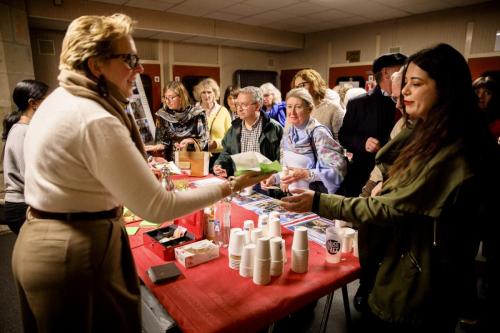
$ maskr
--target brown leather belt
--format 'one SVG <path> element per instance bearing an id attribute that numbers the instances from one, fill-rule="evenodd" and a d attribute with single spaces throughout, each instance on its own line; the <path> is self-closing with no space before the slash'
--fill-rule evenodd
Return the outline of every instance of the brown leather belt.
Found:
<path id="1" fill-rule="evenodd" d="M 68 221 L 96 220 L 105 219 L 113 219 L 118 217 L 122 215 L 123 209 L 121 206 L 106 211 L 90 212 L 77 212 L 65 213 L 47 212 L 43 211 L 30 207 L 30 211 L 33 217 L 41 219 L 50 219 Z"/>

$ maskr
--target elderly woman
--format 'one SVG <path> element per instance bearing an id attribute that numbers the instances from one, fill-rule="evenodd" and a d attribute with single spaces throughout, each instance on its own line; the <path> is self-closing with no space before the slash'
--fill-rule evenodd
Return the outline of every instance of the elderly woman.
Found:
<path id="1" fill-rule="evenodd" d="M 369 307 L 377 319 L 369 326 L 372 331 L 399 332 L 454 332 L 459 312 L 468 298 L 463 296 L 476 284 L 472 277 L 477 247 L 476 233 L 481 227 L 471 228 L 470 221 L 476 221 L 482 203 L 492 195 L 498 203 L 498 161 L 493 160 L 495 146 L 486 126 L 480 122 L 468 65 L 462 55 L 449 45 L 441 44 L 409 56 L 403 75 L 404 80 L 401 93 L 405 114 L 414 121 L 378 152 L 377 159 L 385 161 L 380 166 L 385 178 L 381 192 L 376 197 L 345 197 L 337 195 L 327 195 L 298 189 L 293 197 L 282 198 L 284 208 L 294 211 L 314 211 L 327 218 L 336 218 L 358 224 L 370 224 L 386 230 L 391 235 L 381 248 L 372 248 L 383 253 L 368 300 Z M 482 191 L 483 196 L 478 196 L 478 189 Z"/>
<path id="2" fill-rule="evenodd" d="M 126 232 L 123 227 L 120 206 L 125 205 L 141 217 L 158 223 L 178 217 L 211 204 L 236 191 L 262 180 L 261 176 L 249 175 L 184 193 L 166 192 L 147 166 L 145 153 L 138 129 L 125 110 L 128 98 L 132 93 L 135 78 L 143 71 L 132 36 L 132 20 L 122 13 L 109 16 L 81 16 L 70 24 L 64 37 L 60 61 L 59 87 L 47 97 L 33 117 L 26 135 L 25 146 L 26 165 L 25 196 L 28 206 L 27 220 L 22 227 L 13 251 L 13 271 L 19 291 L 24 330 L 32 332 L 141 332 L 139 285 Z"/>
<path id="3" fill-rule="evenodd" d="M 292 126 L 287 126 L 280 145 L 281 153 L 281 162 L 288 172 L 281 175 L 275 174 L 261 184 L 265 188 L 280 183 L 284 192 L 298 187 L 320 189 L 326 193 L 335 193 L 342 182 L 346 172 L 347 167 L 342 148 L 338 142 L 333 139 L 329 130 L 315 119 L 310 116 L 314 109 L 313 98 L 306 89 L 302 88 L 291 89 L 286 98 L 287 116 L 287 123 Z"/>
<path id="4" fill-rule="evenodd" d="M 285 103 L 281 99 L 281 93 L 273 84 L 268 82 L 261 85 L 260 88 L 263 95 L 263 107 L 260 109 L 268 114 L 270 118 L 274 119 L 284 127 L 286 119 L 286 108 Z"/>
<path id="5" fill-rule="evenodd" d="M 10 229 L 16 234 L 18 234 L 21 226 L 25 220 L 27 207 L 24 197 L 24 177 L 25 171 L 24 164 L 24 139 L 32 117 L 47 94 L 48 87 L 45 83 L 34 80 L 24 80 L 16 84 L 13 93 L 13 99 L 18 109 L 7 116 L 4 121 L 4 128 L 2 139 L 6 142 L 3 154 L 3 164 L 5 188 L 5 220 Z"/>
<path id="6" fill-rule="evenodd" d="M 164 157 L 169 161 L 173 161 L 175 148 L 180 149 L 189 144 L 195 144 L 202 150 L 206 149 L 208 142 L 207 119 L 204 110 L 200 107 L 190 106 L 188 93 L 182 83 L 175 81 L 171 81 L 165 86 L 163 96 L 163 107 L 156 112 L 157 119 L 155 140 L 157 145 L 146 146 L 146 151 L 150 152 L 160 150 L 164 150 Z"/>
<path id="7" fill-rule="evenodd" d="M 303 69 L 296 74 L 292 80 L 291 84 L 291 88 L 306 88 L 313 98 L 315 108 L 311 116 L 317 120 L 331 131 L 334 139 L 338 142 L 338 133 L 342 123 L 345 113 L 344 109 L 340 105 L 340 104 L 327 97 L 327 93 L 331 91 L 328 89 L 325 81 L 318 72 L 312 69 Z"/>
<path id="8" fill-rule="evenodd" d="M 222 140 L 225 134 L 231 125 L 232 118 L 230 112 L 225 107 L 218 104 L 217 102 L 220 97 L 220 89 L 216 81 L 210 78 L 208 78 L 199 82 L 194 88 L 194 95 L 196 99 L 205 112 L 207 117 L 209 138 L 208 144 L 208 148 L 211 154 L 210 161 L 210 170 L 212 170 L 215 161 L 222 150 Z"/>

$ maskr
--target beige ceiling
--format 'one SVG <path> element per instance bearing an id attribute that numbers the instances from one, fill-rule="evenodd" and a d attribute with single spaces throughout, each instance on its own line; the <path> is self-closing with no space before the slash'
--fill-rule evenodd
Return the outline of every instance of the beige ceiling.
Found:
<path id="1" fill-rule="evenodd" d="M 57 6 L 55 0 L 27 0 L 30 27 L 44 29 L 65 30 L 70 21 L 79 15 L 92 14 L 107 14 L 118 10 L 134 17 L 140 23 L 136 28 L 133 36 L 140 38 L 167 40 L 180 42 L 230 46 L 278 52 L 296 50 L 303 48 L 305 35 L 309 33 L 399 18 L 418 14 L 487 2 L 489 0 L 62 0 Z"/>
<path id="2" fill-rule="evenodd" d="M 142 8 L 198 17 L 207 18 L 300 33 L 308 33 L 391 19 L 440 10 L 486 2 L 486 0 L 89 0 L 91 1 Z"/>

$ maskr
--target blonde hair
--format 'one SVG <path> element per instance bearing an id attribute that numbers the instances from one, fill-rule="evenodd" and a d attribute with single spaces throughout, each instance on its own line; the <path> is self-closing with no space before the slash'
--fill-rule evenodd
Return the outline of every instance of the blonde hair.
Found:
<path id="1" fill-rule="evenodd" d="M 82 16 L 72 21 L 67 30 L 62 45 L 59 67 L 60 70 L 66 69 L 87 72 L 87 60 L 92 57 L 96 57 L 102 60 L 104 60 L 111 56 L 113 51 L 112 46 L 113 42 L 124 37 L 132 34 L 134 22 L 128 15 L 118 13 L 110 16 Z"/>
<path id="2" fill-rule="evenodd" d="M 219 86 L 215 80 L 211 78 L 208 78 L 201 81 L 195 86 L 193 91 L 195 99 L 198 101 L 201 101 L 201 93 L 204 89 L 208 87 L 209 88 L 213 91 L 215 98 L 217 102 L 220 98 L 220 90 Z"/>
<path id="3" fill-rule="evenodd" d="M 318 72 L 312 69 L 303 69 L 295 74 L 291 82 L 291 88 L 295 88 L 295 82 L 298 77 L 302 78 L 306 82 L 310 83 L 313 92 L 314 98 L 317 97 L 321 100 L 325 98 L 326 93 L 327 85 L 325 81 Z"/>
<path id="4" fill-rule="evenodd" d="M 272 94 L 273 96 L 273 104 L 278 103 L 280 103 L 282 100 L 281 93 L 272 83 L 268 82 L 263 84 L 260 87 L 261 90 L 263 95 L 266 94 Z"/>
<path id="5" fill-rule="evenodd" d="M 182 111 L 190 105 L 189 96 L 187 90 L 184 85 L 180 82 L 173 80 L 175 81 L 171 81 L 164 87 L 163 92 L 163 97 L 166 93 L 169 90 L 173 91 L 175 94 L 179 96 L 181 109 Z"/>
<path id="6" fill-rule="evenodd" d="M 293 88 L 288 92 L 286 96 L 286 100 L 293 97 L 294 98 L 298 98 L 302 100 L 306 108 L 310 110 L 311 112 L 315 109 L 313 98 L 310 93 L 306 88 Z"/>

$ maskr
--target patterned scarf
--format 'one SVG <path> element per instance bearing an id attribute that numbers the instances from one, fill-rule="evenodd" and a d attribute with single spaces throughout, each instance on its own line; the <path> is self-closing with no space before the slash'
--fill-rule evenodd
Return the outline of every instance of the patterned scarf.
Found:
<path id="1" fill-rule="evenodd" d="M 129 130 L 131 138 L 137 148 L 144 158 L 146 159 L 147 157 L 140 133 L 135 122 L 130 114 L 125 111 L 126 106 L 129 102 L 126 98 L 115 85 L 108 82 L 108 90 L 109 94 L 106 98 L 99 95 L 96 82 L 77 72 L 68 70 L 61 70 L 61 71 L 58 77 L 59 85 L 64 88 L 73 95 L 93 100 L 102 106 L 107 111 L 114 116 Z"/>

